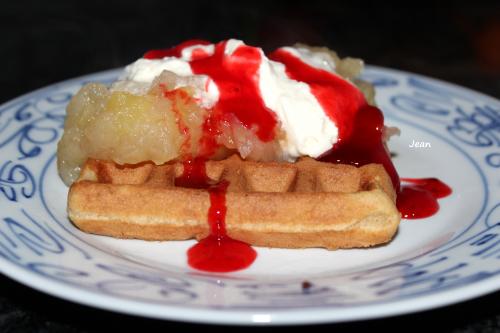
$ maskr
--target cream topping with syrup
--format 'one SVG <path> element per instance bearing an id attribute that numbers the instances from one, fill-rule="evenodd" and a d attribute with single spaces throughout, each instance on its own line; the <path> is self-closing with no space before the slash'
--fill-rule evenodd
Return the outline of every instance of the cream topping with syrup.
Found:
<path id="1" fill-rule="evenodd" d="M 292 161 L 301 156 L 310 156 L 315 158 L 327 151 L 338 141 L 338 126 L 333 118 L 329 116 L 312 91 L 308 83 L 290 78 L 285 65 L 278 61 L 270 60 L 261 49 L 245 45 L 242 41 L 231 39 L 216 45 L 200 42 L 184 43 L 170 53 L 166 51 L 149 52 L 141 59 L 128 66 L 119 81 L 113 85 L 113 89 L 140 93 L 146 91 L 158 76 L 164 71 L 174 72 L 178 77 L 175 88 L 188 86 L 194 88 L 194 96 L 203 108 L 211 108 L 219 102 L 221 94 L 221 88 L 208 73 L 194 70 L 199 62 L 206 58 L 213 58 L 217 48 L 223 48 L 220 65 L 227 68 L 229 73 L 233 70 L 241 70 L 241 63 L 244 71 L 249 63 L 258 67 L 256 71 L 246 73 L 248 78 L 255 81 L 257 90 L 255 95 L 261 99 L 266 110 L 277 121 L 277 125 L 285 135 L 278 139 L 285 160 Z M 335 75 L 335 62 L 327 53 L 311 51 L 305 48 L 284 47 L 280 49 L 291 54 L 311 66 Z M 263 126 L 255 122 L 247 122 L 243 119 L 244 126 Z M 236 117 L 241 121 L 242 117 Z"/>

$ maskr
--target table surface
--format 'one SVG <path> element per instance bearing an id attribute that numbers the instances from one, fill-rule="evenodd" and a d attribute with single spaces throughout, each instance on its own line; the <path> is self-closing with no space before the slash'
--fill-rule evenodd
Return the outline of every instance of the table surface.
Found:
<path id="1" fill-rule="evenodd" d="M 0 14 L 0 30 L 2 75 L 0 75 L 0 103 L 37 88 L 62 80 L 98 71 L 122 66 L 135 60 L 147 49 L 165 47 L 193 37 L 215 41 L 235 37 L 270 50 L 277 46 L 303 42 L 314 45 L 325 45 L 337 50 L 341 56 L 350 55 L 363 58 L 367 63 L 415 72 L 455 83 L 500 98 L 500 8 L 495 2 L 472 3 L 456 2 L 447 6 L 430 5 L 398 6 L 372 1 L 363 2 L 363 9 L 351 4 L 309 0 L 307 4 L 290 6 L 281 1 L 261 5 L 252 2 L 236 5 L 229 1 L 219 1 L 217 7 L 209 1 L 176 3 L 174 8 L 168 1 L 158 2 L 143 0 L 138 4 L 132 1 L 121 1 L 119 5 L 94 1 L 82 3 L 58 0 L 47 3 L 36 1 L 18 0 L 3 5 Z M 57 299 L 33 290 L 5 277 L 0 276 L 0 332 L 83 332 L 104 331 L 116 328 L 116 324 L 129 329 L 153 330 L 203 328 L 199 325 L 153 320 L 103 311 Z M 430 329 L 451 332 L 500 332 L 500 291 L 486 296 L 451 306 L 419 313 L 376 320 L 317 326 L 318 331 L 337 330 L 351 332 L 372 330 Z M 284 330 L 288 328 L 269 328 L 273 330 Z"/>

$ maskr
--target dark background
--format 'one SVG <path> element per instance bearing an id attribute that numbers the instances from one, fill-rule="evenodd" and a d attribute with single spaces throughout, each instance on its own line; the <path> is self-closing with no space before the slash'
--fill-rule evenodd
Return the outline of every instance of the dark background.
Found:
<path id="1" fill-rule="evenodd" d="M 36 1 L 15 0 L 2 2 L 0 9 L 0 39 L 2 44 L 0 86 L 0 102 L 44 85 L 88 73 L 122 66 L 133 61 L 149 49 L 167 47 L 187 39 L 200 38 L 215 42 L 232 37 L 242 39 L 249 44 L 260 45 L 267 50 L 297 42 L 329 46 L 343 56 L 349 55 L 363 58 L 367 63 L 420 73 L 464 85 L 498 97 L 500 93 L 500 1 L 483 2 L 479 1 L 461 2 L 417 2 L 413 5 L 383 1 L 323 1 L 305 0 L 300 4 L 291 5 L 292 1 L 248 1 L 240 4 L 235 1 L 150 1 L 146 0 L 126 1 Z"/>
<path id="2" fill-rule="evenodd" d="M 242 39 L 249 44 L 262 46 L 267 50 L 297 42 L 328 46 L 343 56 L 348 55 L 363 58 L 367 63 L 415 72 L 459 84 L 500 98 L 500 1 L 439 2 L 433 3 L 419 2 L 351 1 L 320 1 L 306 0 L 296 4 L 290 1 L 243 2 L 227 1 L 80 1 L 36 1 L 14 0 L 0 4 L 0 103 L 19 95 L 58 81 L 102 70 L 123 66 L 133 61 L 149 49 L 167 47 L 191 38 L 203 38 L 214 42 L 232 37 Z M 0 277 L 0 332 L 78 332 L 107 331 L 119 327 L 137 330 L 182 330 L 194 328 L 190 325 L 158 321 L 111 313 L 81 306 L 38 293 L 9 279 Z M 315 327 L 319 332 L 333 331 L 424 330 L 456 332 L 500 332 L 500 292 L 450 307 L 417 314 L 363 322 Z"/>

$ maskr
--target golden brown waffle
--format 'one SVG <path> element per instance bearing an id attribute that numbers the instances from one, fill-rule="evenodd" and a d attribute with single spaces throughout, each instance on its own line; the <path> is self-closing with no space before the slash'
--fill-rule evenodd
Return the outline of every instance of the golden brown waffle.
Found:
<path id="1" fill-rule="evenodd" d="M 389 177 L 381 165 L 372 164 L 357 168 L 352 166 L 319 162 L 309 158 L 304 158 L 295 163 L 266 163 L 243 161 L 236 156 L 220 161 L 208 161 L 206 167 L 207 177 L 216 182 L 224 179 L 230 182 L 226 196 L 226 229 L 229 237 L 259 246 L 291 248 L 324 247 L 329 249 L 359 247 L 365 247 L 388 242 L 396 232 L 401 217 L 395 206 L 395 194 Z M 71 186 L 68 205 L 69 218 L 83 231 L 122 238 L 135 238 L 149 240 L 183 240 L 193 238 L 201 239 L 209 234 L 207 215 L 210 203 L 208 190 L 177 187 L 173 181 L 183 173 L 183 163 L 174 163 L 157 166 L 151 163 L 128 166 L 118 166 L 112 162 L 88 160 L 84 167 L 78 180 Z"/>

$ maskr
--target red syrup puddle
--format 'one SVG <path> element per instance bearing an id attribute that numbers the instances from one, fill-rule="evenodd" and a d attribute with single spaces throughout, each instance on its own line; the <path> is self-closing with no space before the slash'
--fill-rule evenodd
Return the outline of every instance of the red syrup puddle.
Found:
<path id="1" fill-rule="evenodd" d="M 436 178 L 418 178 L 420 179 L 412 178 L 402 178 L 402 181 L 405 182 L 415 184 L 412 186 L 417 186 L 420 188 L 430 192 L 435 198 L 443 198 L 448 196 L 452 193 L 452 189 L 447 185 L 438 179 Z"/>
<path id="2" fill-rule="evenodd" d="M 256 259 L 257 253 L 249 244 L 233 239 L 227 235 L 225 221 L 226 213 L 227 209 L 226 204 L 226 194 L 229 182 L 225 180 L 215 184 L 212 183 L 206 173 L 206 161 L 202 158 L 184 161 L 184 170 L 182 175 L 175 179 L 175 185 L 184 187 L 202 189 L 207 189 L 210 197 L 210 206 L 208 212 L 208 222 L 210 229 L 210 234 L 188 250 L 188 264 L 195 269 L 211 272 L 228 272 L 240 270 L 249 267 Z"/>
<path id="3" fill-rule="evenodd" d="M 438 198 L 444 198 L 452 193 L 452 189 L 447 185 L 436 178 L 425 178 L 419 179 L 407 178 L 403 178 L 402 181 L 410 184 L 403 185 L 397 197 L 397 205 L 398 209 L 401 213 L 403 218 L 410 219 L 416 219 L 428 217 L 434 215 L 439 209 Z"/>

